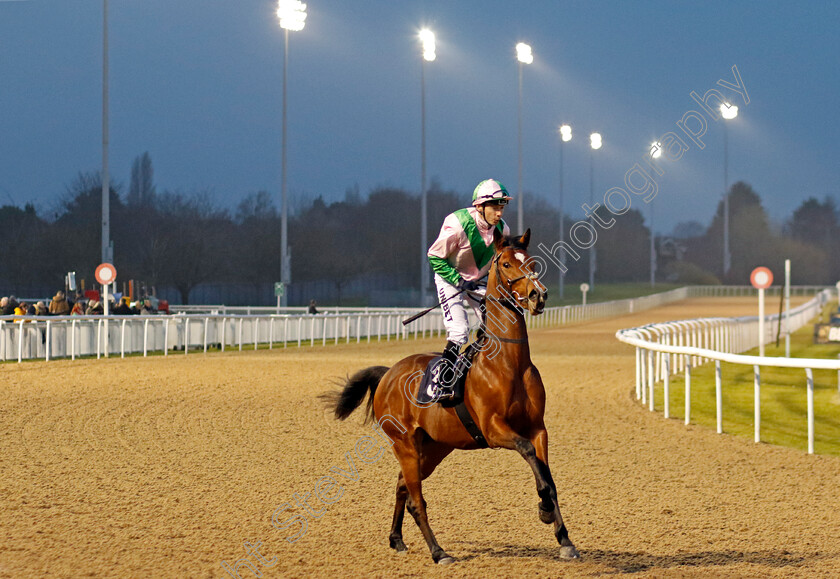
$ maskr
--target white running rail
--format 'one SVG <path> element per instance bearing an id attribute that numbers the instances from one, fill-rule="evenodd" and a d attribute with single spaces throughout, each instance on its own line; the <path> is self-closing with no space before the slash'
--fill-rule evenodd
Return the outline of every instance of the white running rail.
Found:
<path id="1" fill-rule="evenodd" d="M 400 322 L 417 310 L 392 310 L 386 311 L 307 315 L 233 315 L 213 314 L 129 316 L 73 316 L 0 318 L 0 361 L 10 360 L 68 358 L 88 356 L 104 357 L 108 356 L 157 352 L 169 355 L 171 351 L 207 351 L 209 347 L 228 349 L 258 348 L 260 344 L 275 347 L 336 344 L 340 342 L 366 342 L 440 335 L 443 330 L 441 316 L 426 316 L 408 326 L 403 326 Z"/>
<path id="2" fill-rule="evenodd" d="M 421 310 L 408 308 L 325 308 L 315 316 L 304 313 L 305 308 L 286 308 L 279 313 L 275 307 L 172 306 L 175 315 L 129 316 L 96 316 L 0 317 L 0 362 L 62 358 L 139 354 L 207 351 L 211 346 L 223 349 L 256 349 L 261 345 L 276 347 L 327 345 L 349 341 L 362 342 L 442 336 L 444 331 L 441 316 L 434 311 L 406 326 L 401 321 Z M 638 298 L 589 304 L 546 308 L 541 316 L 527 318 L 529 328 L 550 327 L 637 312 L 691 297 L 749 295 L 751 288 L 735 286 L 691 286 Z M 820 288 L 806 286 L 792 288 L 794 293 L 812 293 Z"/>
<path id="3" fill-rule="evenodd" d="M 434 311 L 404 327 L 401 322 L 420 309 L 388 308 L 327 308 L 317 315 L 305 314 L 305 308 L 287 308 L 280 315 L 271 307 L 179 306 L 172 308 L 176 315 L 125 316 L 92 316 L 0 317 L 0 361 L 64 358 L 140 354 L 200 351 L 206 352 L 209 347 L 228 349 L 258 348 L 260 344 L 275 347 L 337 344 L 341 342 L 363 342 L 441 336 L 445 332 L 440 314 Z M 536 328 L 578 322 L 639 311 L 684 298 L 690 294 L 690 287 L 639 298 L 597 303 L 586 306 L 567 306 L 547 308 L 540 317 L 527 317 L 529 327 Z"/>
<path id="4" fill-rule="evenodd" d="M 712 360 L 716 366 L 716 423 L 718 433 L 722 433 L 722 383 L 720 362 L 726 362 L 754 366 L 754 440 L 759 443 L 761 418 L 760 395 L 760 368 L 764 366 L 805 369 L 807 393 L 808 453 L 814 453 L 814 397 L 813 369 L 838 370 L 838 388 L 840 388 L 840 360 L 747 356 L 738 353 L 758 347 L 758 317 L 739 318 L 709 318 L 668 322 L 621 330 L 616 333 L 618 340 L 636 347 L 636 398 L 654 412 L 655 384 L 661 380 L 663 384 L 663 412 L 665 419 L 670 417 L 670 376 L 684 371 L 685 381 L 685 424 L 690 424 L 691 408 L 691 369 Z M 796 331 L 818 315 L 831 296 L 830 290 L 823 290 L 812 300 L 790 311 L 790 333 Z M 781 321 L 778 315 L 767 316 L 765 343 L 771 342 Z"/>

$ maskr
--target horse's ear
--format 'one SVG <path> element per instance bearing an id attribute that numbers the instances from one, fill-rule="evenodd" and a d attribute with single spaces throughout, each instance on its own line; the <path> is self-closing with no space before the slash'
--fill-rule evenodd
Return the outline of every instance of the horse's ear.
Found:
<path id="1" fill-rule="evenodd" d="M 530 237 L 531 233 L 529 227 L 524 234 L 520 237 L 517 243 L 519 245 L 523 248 L 527 250 L 530 241 Z"/>
<path id="2" fill-rule="evenodd" d="M 493 227 L 493 231 L 495 251 L 498 252 L 504 247 L 505 243 L 505 238 L 503 234 L 499 230 L 497 227 Z"/>

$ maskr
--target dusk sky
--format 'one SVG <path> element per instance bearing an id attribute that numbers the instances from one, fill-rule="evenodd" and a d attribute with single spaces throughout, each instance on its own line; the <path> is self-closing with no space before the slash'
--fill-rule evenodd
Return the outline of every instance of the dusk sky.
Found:
<path id="1" fill-rule="evenodd" d="M 441 0 L 416 2 L 311 0 L 305 30 L 290 33 L 288 84 L 288 184 L 293 206 L 320 195 L 330 202 L 357 185 L 363 196 L 379 185 L 420 193 L 420 27 L 429 27 L 437 36 L 437 61 L 426 64 L 427 176 L 466 195 L 481 180 L 492 176 L 517 191 L 517 68 L 514 47 L 520 41 L 533 45 L 534 62 L 523 69 L 523 187 L 526 194 L 557 203 L 559 180 L 559 123 L 571 123 L 574 139 L 565 146 L 566 211 L 578 217 L 589 194 L 589 132 L 601 132 L 605 146 L 594 155 L 596 201 L 610 188 L 623 185 L 625 173 L 642 159 L 654 139 L 673 130 L 691 146 L 678 161 L 662 161 L 654 229 L 665 234 L 679 221 L 696 220 L 707 226 L 723 191 L 723 121 L 709 119 L 701 150 L 676 125 L 687 111 L 702 109 L 689 95 L 717 88 L 741 109 L 738 117 L 729 123 L 729 180 L 751 183 L 773 219 L 781 221 L 809 196 L 840 199 L 839 124 L 840 2 L 722 1 L 690 2 Z M 217 204 L 232 208 L 249 193 L 266 190 L 279 199 L 280 183 L 283 35 L 270 0 L 110 0 L 110 173 L 127 190 L 132 160 L 147 150 L 153 160 L 157 190 L 209 191 Z M 0 0 L 0 205 L 33 203 L 47 214 L 78 173 L 101 168 L 102 0 Z M 736 65 L 749 99 L 716 83 L 720 79 L 733 84 Z M 638 196 L 633 206 L 648 211 Z"/>

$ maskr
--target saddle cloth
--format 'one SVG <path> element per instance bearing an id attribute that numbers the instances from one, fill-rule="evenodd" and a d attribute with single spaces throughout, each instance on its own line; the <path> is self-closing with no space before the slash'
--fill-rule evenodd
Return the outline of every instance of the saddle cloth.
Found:
<path id="1" fill-rule="evenodd" d="M 432 379 L 440 372 L 445 370 L 445 366 L 438 363 L 442 360 L 442 356 L 436 356 L 430 360 L 425 370 L 421 383 L 415 398 L 416 402 L 420 405 L 426 406 L 436 401 L 438 396 L 437 388 Z M 456 371 L 458 376 L 454 387 L 457 399 L 463 399 L 463 393 L 464 385 L 468 368 L 460 357 L 456 367 Z"/>

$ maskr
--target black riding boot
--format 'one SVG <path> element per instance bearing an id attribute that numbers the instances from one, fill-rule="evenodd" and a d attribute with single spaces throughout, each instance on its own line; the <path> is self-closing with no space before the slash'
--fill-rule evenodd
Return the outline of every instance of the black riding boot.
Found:
<path id="1" fill-rule="evenodd" d="M 455 373 L 458 358 L 460 351 L 460 346 L 452 341 L 448 341 L 445 348 L 439 365 L 440 371 L 436 373 L 435 380 L 438 387 L 438 401 L 452 399 L 455 393 L 455 385 L 457 381 L 456 371 Z"/>

